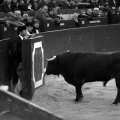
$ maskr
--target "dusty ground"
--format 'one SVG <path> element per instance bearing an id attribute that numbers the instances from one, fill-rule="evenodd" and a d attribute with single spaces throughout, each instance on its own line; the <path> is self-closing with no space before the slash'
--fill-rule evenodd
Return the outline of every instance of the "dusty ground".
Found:
<path id="1" fill-rule="evenodd" d="M 63 78 L 57 78 L 54 76 L 47 76 L 45 80 L 45 86 L 41 88 L 39 88 L 36 92 L 32 102 L 33 102 L 55 113 L 61 116 L 65 119 L 63 120 L 120 120 L 120 105 L 114 106 L 116 105 L 111 105 L 111 104 L 114 100 L 116 96 L 117 91 L 116 89 L 115 82 L 116 81 L 112 80 L 107 83 L 107 87 L 103 87 L 103 86 L 101 82 L 97 82 L 87 83 L 84 85 L 82 89 L 84 97 L 82 102 L 76 104 L 72 101 L 75 99 L 75 91 L 74 87 L 70 85 L 63 80 Z"/>

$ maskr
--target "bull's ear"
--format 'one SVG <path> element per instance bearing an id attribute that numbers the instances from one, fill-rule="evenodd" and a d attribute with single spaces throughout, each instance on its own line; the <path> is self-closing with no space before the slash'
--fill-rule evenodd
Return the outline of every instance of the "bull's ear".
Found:
<path id="1" fill-rule="evenodd" d="M 44 59 L 47 61 L 51 61 L 57 58 L 55 57 L 57 56 L 53 56 L 53 57 L 49 59 Z"/>

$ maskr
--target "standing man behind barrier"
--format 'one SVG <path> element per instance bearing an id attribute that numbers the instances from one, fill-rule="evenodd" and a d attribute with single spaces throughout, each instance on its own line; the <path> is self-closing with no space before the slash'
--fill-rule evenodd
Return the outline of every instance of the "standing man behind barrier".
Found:
<path id="1" fill-rule="evenodd" d="M 44 32 L 45 30 L 45 24 L 47 19 L 51 19 L 50 18 L 48 14 L 48 6 L 46 5 L 44 5 L 36 12 L 35 17 L 35 18 L 39 20 L 40 24 L 40 32 Z"/>
<path id="2" fill-rule="evenodd" d="M 26 35 L 27 34 L 26 27 L 27 26 L 19 26 L 18 29 L 18 35 L 14 41 L 12 43 L 12 51 L 13 65 L 13 85 L 15 85 L 14 93 L 18 95 L 21 95 L 22 96 L 21 92 L 22 94 L 22 84 L 21 84 L 23 79 L 22 74 L 22 41 Z"/>

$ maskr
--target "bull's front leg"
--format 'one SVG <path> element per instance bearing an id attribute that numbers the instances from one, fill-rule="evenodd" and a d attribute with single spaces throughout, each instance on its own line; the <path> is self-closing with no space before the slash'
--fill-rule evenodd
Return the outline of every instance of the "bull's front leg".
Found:
<path id="1" fill-rule="evenodd" d="M 117 95 L 115 101 L 114 100 L 113 104 L 117 104 L 120 103 L 120 70 L 119 72 L 115 74 L 115 79 L 117 90 Z"/>
<path id="2" fill-rule="evenodd" d="M 117 105 L 119 102 L 120 104 L 120 89 L 118 89 L 116 98 L 114 102 L 112 103 L 115 104 Z"/>

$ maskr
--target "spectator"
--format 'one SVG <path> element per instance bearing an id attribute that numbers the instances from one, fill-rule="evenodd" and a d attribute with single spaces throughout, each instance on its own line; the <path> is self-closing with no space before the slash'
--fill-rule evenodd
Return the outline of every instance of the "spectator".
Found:
<path id="1" fill-rule="evenodd" d="M 69 4 L 68 0 L 62 0 L 58 2 L 58 6 L 62 9 L 70 9 L 70 2 Z"/>
<path id="2" fill-rule="evenodd" d="M 1 11 L 5 13 L 12 12 L 11 4 L 12 0 L 8 0 L 4 1 L 1 5 Z"/>
<path id="3" fill-rule="evenodd" d="M 30 0 L 26 0 L 25 4 L 27 4 L 28 8 L 28 10 L 33 11 L 34 9 L 33 2 Z"/>
<path id="4" fill-rule="evenodd" d="M 115 12 L 116 14 L 115 7 L 112 7 L 112 9 L 110 9 L 107 15 L 108 19 L 108 24 L 115 24 L 115 19 L 116 17 Z"/>
<path id="5" fill-rule="evenodd" d="M 92 9 L 88 9 L 86 15 L 87 13 L 87 19 L 89 20 L 93 20 L 93 13 Z"/>
<path id="6" fill-rule="evenodd" d="M 22 21 L 21 12 L 22 11 L 17 10 L 14 12 L 16 16 L 16 18 L 18 21 Z"/>
<path id="7" fill-rule="evenodd" d="M 25 23 L 29 21 L 30 19 L 28 14 L 24 13 L 22 16 L 22 22 Z"/>
<path id="8" fill-rule="evenodd" d="M 93 17 L 100 17 L 99 10 L 99 8 L 95 7 L 93 10 Z"/>
<path id="9" fill-rule="evenodd" d="M 33 28 L 32 33 L 37 34 L 40 32 L 39 26 L 40 28 L 39 23 L 40 22 L 36 19 L 33 19 L 32 23 L 33 21 Z"/>
<path id="10" fill-rule="evenodd" d="M 16 0 L 12 0 L 11 5 L 12 12 L 13 11 L 18 10 L 18 1 Z"/>
<path id="11" fill-rule="evenodd" d="M 87 15 L 85 10 L 83 10 L 85 9 L 81 10 L 79 16 L 78 14 L 78 18 L 87 18 Z"/>
<path id="12" fill-rule="evenodd" d="M 17 26 L 23 25 L 25 23 L 22 22 L 21 13 L 19 10 L 15 10 L 17 11 L 14 11 L 14 16 L 9 16 L 8 19 L 9 23 L 14 25 Z"/>
<path id="13" fill-rule="evenodd" d="M 90 4 L 89 7 L 92 8 L 99 7 L 99 3 L 97 2 L 100 0 L 90 0 Z"/>
<path id="14" fill-rule="evenodd" d="M 37 10 L 38 10 L 44 6 L 46 5 L 47 7 L 48 5 L 51 0 L 42 0 L 44 1 L 39 1 L 38 7 Z"/>
<path id="15" fill-rule="evenodd" d="M 59 18 L 57 19 L 61 20 L 63 19 L 63 18 L 57 15 L 56 9 L 54 7 L 53 9 L 49 9 L 49 17 L 53 19 Z"/>
<path id="16" fill-rule="evenodd" d="M 35 18 L 39 20 L 40 24 L 40 32 L 44 32 L 45 30 L 46 20 L 49 20 L 53 18 L 50 18 L 49 14 L 48 13 L 48 7 L 49 6 L 45 5 L 43 7 L 42 5 L 42 9 L 41 7 L 37 12 L 36 11 Z"/>
<path id="17" fill-rule="evenodd" d="M 48 9 L 51 9 L 56 8 L 57 10 L 61 8 L 59 7 L 56 0 L 51 0 L 48 4 Z"/>
<path id="18" fill-rule="evenodd" d="M 70 9 L 77 9 L 77 7 L 75 1 L 71 0 L 69 3 L 70 5 Z"/>
<path id="19" fill-rule="evenodd" d="M 49 12 L 49 16 L 51 17 L 54 22 L 55 26 L 59 26 L 60 24 L 60 20 L 64 19 L 60 16 L 57 16 L 57 15 L 56 11 L 55 13 L 56 9 L 51 9 Z"/>
<path id="20" fill-rule="evenodd" d="M 28 11 L 28 4 L 26 4 L 24 0 L 19 0 L 18 10 L 19 9 L 21 11 Z"/>
<path id="21" fill-rule="evenodd" d="M 45 6 L 41 6 L 43 7 L 41 8 L 36 12 L 35 17 L 37 19 L 40 21 L 45 20 L 50 18 L 48 14 L 48 6 L 47 5 L 43 5 Z"/>
<path id="22" fill-rule="evenodd" d="M 37 0 L 33 0 L 33 10 L 35 10 L 36 11 L 38 7 L 39 1 Z"/>
<path id="23" fill-rule="evenodd" d="M 112 8 L 113 7 L 119 7 L 120 5 L 120 0 L 109 0 L 108 2 L 110 7 Z"/>
<path id="24" fill-rule="evenodd" d="M 15 88 L 14 93 L 20 96 L 22 96 L 22 90 L 21 92 L 22 88 L 22 82 L 23 84 L 22 79 L 23 81 L 22 74 L 22 42 L 24 38 L 26 35 L 26 26 L 19 26 L 17 30 L 18 34 L 18 35 L 14 41 L 12 43 L 12 53 L 13 61 L 12 59 L 13 63 L 12 65 L 13 71 L 13 85 L 15 85 Z"/>
<path id="25" fill-rule="evenodd" d="M 75 23 L 75 27 L 80 27 L 79 21 L 78 20 L 78 16 L 79 14 L 78 13 L 74 13 L 72 19 L 73 19 Z"/>
<path id="26" fill-rule="evenodd" d="M 104 14 L 103 10 L 99 10 L 99 17 L 105 17 L 105 12 Z"/>

